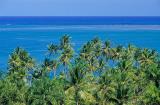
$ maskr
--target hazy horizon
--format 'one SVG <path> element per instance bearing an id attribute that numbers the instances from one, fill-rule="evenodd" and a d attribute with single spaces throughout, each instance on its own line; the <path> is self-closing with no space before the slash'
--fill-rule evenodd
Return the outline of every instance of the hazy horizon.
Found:
<path id="1" fill-rule="evenodd" d="M 160 17 L 160 16 L 0 16 L 1 17 Z"/>
<path id="2" fill-rule="evenodd" d="M 143 0 L 99 0 L 101 1 L 93 0 L 66 0 L 68 1 L 64 0 L 1 0 L 0 3 L 0 16 L 160 16 L 160 1 L 158 0 L 147 0 L 149 1 Z"/>

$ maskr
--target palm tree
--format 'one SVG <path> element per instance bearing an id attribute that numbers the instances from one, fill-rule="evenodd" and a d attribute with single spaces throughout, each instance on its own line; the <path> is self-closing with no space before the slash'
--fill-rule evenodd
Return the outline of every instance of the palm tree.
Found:
<path id="1" fill-rule="evenodd" d="M 54 72 L 54 77 L 56 77 L 56 71 L 59 64 L 57 60 L 52 60 L 51 62 L 51 66 Z"/>
<path id="2" fill-rule="evenodd" d="M 62 38 L 60 40 L 60 48 L 62 49 L 66 49 L 64 48 L 70 46 L 70 37 L 67 35 L 66 35 L 62 36 Z"/>
<path id="3" fill-rule="evenodd" d="M 70 37 L 67 35 L 66 35 L 62 36 L 62 38 L 60 40 L 60 45 L 61 51 L 60 62 L 62 62 L 63 67 L 64 65 L 64 69 L 63 74 L 64 72 L 64 75 L 67 70 L 67 65 L 69 65 L 72 57 L 73 57 L 74 53 L 73 49 L 70 42 Z"/>
<path id="4" fill-rule="evenodd" d="M 80 54 L 81 58 L 83 58 L 87 60 L 88 61 L 92 58 L 93 54 L 93 50 L 94 52 L 93 47 L 93 43 L 89 42 L 87 42 L 83 47 L 81 51 L 80 50 Z"/>
<path id="5" fill-rule="evenodd" d="M 89 105 L 87 104 L 94 104 L 96 103 L 95 98 L 90 90 L 92 87 L 93 91 L 94 91 L 93 87 L 94 88 L 97 86 L 94 84 L 90 84 L 88 83 L 86 78 L 85 77 L 85 72 L 86 74 L 85 70 L 86 68 L 85 64 L 86 65 L 83 61 L 83 60 L 80 59 L 76 62 L 74 63 L 70 71 L 69 79 L 68 83 L 68 87 L 65 92 L 66 96 L 66 105 L 70 105 L 73 104 L 78 105 L 85 104 Z M 84 82 L 86 81 L 87 83 Z"/>
<path id="6" fill-rule="evenodd" d="M 46 78 L 37 79 L 39 80 L 34 80 L 31 87 L 30 88 L 28 92 L 27 99 L 27 105 L 63 105 L 64 101 L 64 89 L 63 82 L 61 82 L 61 80 L 56 78 L 56 79 L 51 80 L 51 79 L 44 77 Z"/>
<path id="7" fill-rule="evenodd" d="M 111 51 L 110 55 L 111 53 L 111 59 L 115 61 L 119 60 L 120 59 L 121 59 L 124 54 L 124 47 L 122 45 L 118 45 L 116 48 L 112 48 Z"/>
<path id="8" fill-rule="evenodd" d="M 133 71 L 129 71 L 121 72 L 121 71 L 117 69 L 112 69 L 114 70 L 109 70 L 103 75 L 101 77 L 99 83 L 100 81 L 100 86 L 98 94 L 100 100 L 99 104 L 100 103 L 103 105 L 107 104 L 105 103 L 110 103 L 109 105 L 112 103 L 113 104 L 117 105 L 132 104 L 134 103 L 135 104 L 133 101 L 133 99 L 134 99 L 136 95 L 135 96 L 135 91 L 136 85 L 134 84 L 135 82 L 134 80 L 136 77 Z"/>
<path id="9" fill-rule="evenodd" d="M 95 54 L 95 57 L 98 58 L 102 55 L 102 44 L 101 40 L 97 37 L 93 39 L 92 42 L 93 50 Z"/>
<path id="10" fill-rule="evenodd" d="M 157 52 L 154 50 L 145 49 L 143 50 L 139 53 L 138 60 L 141 65 L 141 66 L 146 67 L 146 65 L 150 65 L 155 63 L 156 62 Z"/>
<path id="11" fill-rule="evenodd" d="M 29 71 L 33 69 L 34 65 L 34 61 L 32 57 L 30 57 L 30 56 L 24 49 L 17 47 L 11 55 L 10 54 L 8 65 L 10 66 L 8 67 L 9 73 L 7 74 L 14 76 L 12 77 L 19 79 L 17 80 L 21 79 L 25 81 L 27 80 L 26 78 L 28 74 Z"/>
<path id="12" fill-rule="evenodd" d="M 35 65 L 33 58 L 23 49 L 18 47 L 11 54 L 8 63 L 8 71 L 7 75 L 1 76 L 0 74 L 0 104 L 3 105 L 159 105 L 160 103 L 160 58 L 159 53 L 153 50 L 137 48 L 129 44 L 127 48 L 123 46 L 111 47 L 111 46 L 109 41 L 105 41 L 104 45 L 99 38 L 95 38 L 92 40 L 87 42 L 78 53 L 74 56 L 74 51 L 70 41 L 70 37 L 68 35 L 64 35 L 61 39 L 60 45 L 58 44 L 50 44 L 48 47 L 48 51 L 50 56 L 45 58 L 43 63 L 39 65 Z M 65 78 L 63 75 L 57 75 L 56 71 L 60 69 L 64 69 Z M 49 73 L 51 73 L 53 70 L 55 78 L 51 79 Z M 29 77 L 32 78 L 31 81 L 32 82 L 29 86 L 26 80 L 29 81 Z M 109 65 L 111 60 L 111 62 L 113 61 L 113 65 Z"/>
<path id="13" fill-rule="evenodd" d="M 100 43 L 99 39 L 95 38 L 95 39 L 86 43 L 83 47 L 80 53 L 80 58 L 86 60 L 86 62 L 88 65 L 88 70 L 93 73 L 95 72 L 98 67 L 98 62 L 99 58 L 101 55 L 101 49 L 102 51 L 101 46 L 101 41 Z"/>
<path id="14" fill-rule="evenodd" d="M 51 67 L 51 63 L 50 59 L 46 58 L 45 59 L 42 65 L 42 74 L 43 76 L 47 76 L 49 72 L 50 72 L 52 68 Z"/>
<path id="15" fill-rule="evenodd" d="M 98 66 L 97 69 L 101 72 L 99 73 L 103 73 L 103 72 L 106 68 L 106 63 L 104 59 L 102 58 L 100 58 L 98 62 Z"/>
<path id="16" fill-rule="evenodd" d="M 105 41 L 103 49 L 103 56 L 106 57 L 107 60 L 112 58 L 110 57 L 111 55 L 111 48 L 110 41 Z"/>
<path id="17" fill-rule="evenodd" d="M 64 74 L 67 70 L 67 65 L 69 65 L 71 60 L 71 58 L 72 58 L 74 53 L 72 48 L 70 47 L 66 47 L 61 54 L 60 59 L 60 63 L 61 61 L 64 67 L 64 72 L 63 70 Z"/>
<path id="18" fill-rule="evenodd" d="M 49 55 L 56 54 L 59 49 L 59 46 L 54 44 L 50 44 L 49 46 L 48 44 L 48 49 Z"/>
<path id="19" fill-rule="evenodd" d="M 26 85 L 22 85 L 20 88 L 19 85 L 18 85 L 10 80 L 9 78 L 5 78 L 5 79 L 0 81 L 0 104 L 3 105 L 26 105 L 26 97 L 25 97 L 28 90 L 28 87 Z"/>

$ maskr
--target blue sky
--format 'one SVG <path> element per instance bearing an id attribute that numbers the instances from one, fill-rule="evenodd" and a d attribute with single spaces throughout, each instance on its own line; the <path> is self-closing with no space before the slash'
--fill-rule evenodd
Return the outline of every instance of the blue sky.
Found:
<path id="1" fill-rule="evenodd" d="M 160 16 L 160 0 L 0 0 L 0 16 Z"/>

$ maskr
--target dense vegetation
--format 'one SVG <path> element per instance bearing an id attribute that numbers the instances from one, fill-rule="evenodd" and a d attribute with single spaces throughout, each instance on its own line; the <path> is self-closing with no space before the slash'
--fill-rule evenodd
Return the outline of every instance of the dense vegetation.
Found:
<path id="1" fill-rule="evenodd" d="M 48 45 L 48 54 L 42 64 L 37 64 L 33 58 L 23 49 L 18 47 L 11 53 L 9 58 L 8 65 L 8 71 L 5 75 L 1 73 L 0 84 L 0 105 L 160 105 L 160 58 L 158 53 L 154 50 L 138 48 L 132 45 L 128 45 L 128 47 L 119 46 L 113 47 L 109 41 L 102 42 L 99 38 L 95 38 L 83 45 L 81 49 L 77 53 L 76 54 L 70 41 L 70 37 L 68 35 L 64 35 L 60 40 L 60 44 L 52 44 Z"/>

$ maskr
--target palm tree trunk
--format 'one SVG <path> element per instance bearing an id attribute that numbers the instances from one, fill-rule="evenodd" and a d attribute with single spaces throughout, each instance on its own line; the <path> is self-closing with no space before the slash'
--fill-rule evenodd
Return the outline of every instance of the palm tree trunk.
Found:
<path id="1" fill-rule="evenodd" d="M 54 79 L 56 76 L 56 70 L 54 70 Z"/>
<path id="2" fill-rule="evenodd" d="M 66 79 L 67 77 L 67 71 L 66 73 L 67 69 L 67 65 L 68 64 L 64 63 L 64 71 L 63 72 L 65 76 Z"/>
<path id="3" fill-rule="evenodd" d="M 79 105 L 79 101 L 78 92 L 79 90 L 77 86 L 74 88 L 76 88 L 75 93 L 75 97 L 76 105 Z"/>
<path id="4" fill-rule="evenodd" d="M 78 101 L 77 103 L 76 101 L 76 105 L 79 105 Z"/>
<path id="5" fill-rule="evenodd" d="M 64 68 L 63 72 L 65 75 L 66 67 L 66 63 L 63 63 Z"/>

